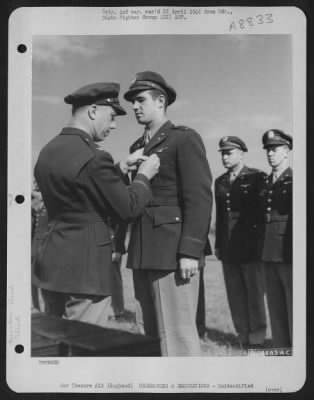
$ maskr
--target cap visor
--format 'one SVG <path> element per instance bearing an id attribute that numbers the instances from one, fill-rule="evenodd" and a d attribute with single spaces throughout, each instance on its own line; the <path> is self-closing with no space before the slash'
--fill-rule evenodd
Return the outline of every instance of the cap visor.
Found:
<path id="1" fill-rule="evenodd" d="M 269 142 L 265 144 L 264 144 L 263 148 L 272 147 L 276 147 L 286 145 L 290 147 L 288 143 L 284 143 L 276 141 L 273 141 Z"/>
<path id="2" fill-rule="evenodd" d="M 220 152 L 221 151 L 228 150 L 237 149 L 241 149 L 239 146 L 227 145 L 225 146 L 224 146 L 217 150 Z"/>
<path id="3" fill-rule="evenodd" d="M 124 99 L 128 101 L 132 101 L 132 100 L 136 93 L 143 92 L 141 91 L 151 90 L 155 88 L 143 85 L 139 85 L 135 87 L 128 90 L 124 95 Z"/>
<path id="4" fill-rule="evenodd" d="M 115 110 L 116 114 L 116 115 L 120 116 L 128 114 L 127 113 L 121 105 L 111 104 L 113 105 L 111 105 L 114 110 Z"/>

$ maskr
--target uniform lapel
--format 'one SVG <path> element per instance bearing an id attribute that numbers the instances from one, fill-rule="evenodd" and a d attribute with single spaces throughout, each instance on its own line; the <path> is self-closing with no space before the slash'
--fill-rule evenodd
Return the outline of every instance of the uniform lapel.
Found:
<path id="1" fill-rule="evenodd" d="M 279 186 L 285 181 L 287 177 L 291 177 L 292 175 L 292 171 L 290 167 L 289 167 L 284 170 L 274 183 L 272 183 L 272 173 L 270 176 L 270 183 L 274 186 Z"/>
<path id="2" fill-rule="evenodd" d="M 139 138 L 131 145 L 130 149 L 130 153 L 136 152 L 135 151 L 145 147 L 145 142 L 144 135 L 143 135 Z"/>
<path id="3" fill-rule="evenodd" d="M 168 121 L 162 125 L 154 135 L 150 141 L 145 147 L 144 150 L 144 154 L 146 155 L 150 154 L 153 148 L 161 144 L 167 137 L 169 132 L 169 128 L 170 128 L 174 125 L 169 121 Z"/>
<path id="4" fill-rule="evenodd" d="M 230 183 L 229 176 L 228 172 L 224 173 L 221 177 L 221 179 L 220 184 L 225 187 L 230 188 L 232 184 Z"/>

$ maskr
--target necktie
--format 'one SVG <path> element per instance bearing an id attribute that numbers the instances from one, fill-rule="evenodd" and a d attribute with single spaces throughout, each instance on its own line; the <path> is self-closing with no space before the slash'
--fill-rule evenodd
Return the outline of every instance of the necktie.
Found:
<path id="1" fill-rule="evenodd" d="M 272 183 L 276 183 L 275 182 L 278 178 L 277 174 L 275 173 L 273 173 L 272 178 Z"/>
<path id="2" fill-rule="evenodd" d="M 234 179 L 235 181 L 236 175 L 234 172 L 230 172 L 229 177 L 229 182 L 232 183 L 233 183 Z"/>

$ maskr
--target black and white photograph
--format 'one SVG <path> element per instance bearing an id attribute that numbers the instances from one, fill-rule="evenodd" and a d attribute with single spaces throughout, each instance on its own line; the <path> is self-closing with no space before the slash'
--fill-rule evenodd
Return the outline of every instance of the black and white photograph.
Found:
<path id="1" fill-rule="evenodd" d="M 7 381 L 15 391 L 70 392 L 218 392 L 293 392 L 302 388 L 305 378 L 305 41 L 306 19 L 298 8 L 220 7 L 114 7 L 79 9 L 65 8 L 21 9 L 11 16 L 9 56 L 9 91 L 8 270 Z M 21 117 L 17 119 L 13 108 L 22 104 Z M 23 244 L 17 252 L 16 241 Z"/>

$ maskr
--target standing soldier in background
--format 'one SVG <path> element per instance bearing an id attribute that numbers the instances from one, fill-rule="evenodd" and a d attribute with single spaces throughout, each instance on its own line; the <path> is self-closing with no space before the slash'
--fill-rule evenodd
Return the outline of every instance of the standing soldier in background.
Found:
<path id="1" fill-rule="evenodd" d="M 81 88 L 65 97 L 65 102 L 72 105 L 72 116 L 68 125 L 41 150 L 35 168 L 35 177 L 48 213 L 48 229 L 38 249 L 35 261 L 34 272 L 43 291 L 46 312 L 52 315 L 106 326 L 111 303 L 112 285 L 112 247 L 107 218 L 111 215 L 126 221 L 139 216 L 151 198 L 150 180 L 159 170 L 159 160 L 157 155 L 153 155 L 142 163 L 132 184 L 127 187 L 127 174 L 139 160 L 147 159 L 139 152 L 129 156 L 127 160 L 115 165 L 110 154 L 97 148 L 97 143 L 103 140 L 115 126 L 115 116 L 127 114 L 119 103 L 118 97 L 120 86 L 115 83 L 95 83 Z"/>
<path id="2" fill-rule="evenodd" d="M 166 109 L 176 100 L 176 92 L 158 73 L 147 71 L 137 74 L 129 89 L 124 96 L 126 100 L 132 102 L 137 122 L 145 127 L 144 135 L 133 144 L 133 150 L 144 146 L 144 155 L 158 154 L 161 160 L 160 172 L 152 182 L 153 199 L 145 209 L 144 214 L 133 222 L 129 246 L 127 266 L 133 269 L 133 275 L 136 303 L 136 317 L 143 333 L 160 336 L 162 356 L 200 356 L 200 346 L 196 324 L 196 314 L 199 285 L 199 268 L 204 267 L 204 252 L 208 237 L 212 209 L 211 174 L 207 159 L 203 142 L 199 134 L 189 128 L 172 124 L 167 118 Z"/>
<path id="3" fill-rule="evenodd" d="M 263 146 L 266 151 L 268 162 L 272 169 L 271 174 L 264 180 L 259 193 L 261 211 L 264 217 L 264 230 L 261 251 L 261 258 L 265 265 L 267 298 L 270 316 L 273 344 L 274 347 L 292 347 L 292 170 L 288 165 L 288 156 L 289 152 L 292 148 L 292 137 L 280 130 L 274 129 L 266 132 L 262 138 Z"/>
<path id="4" fill-rule="evenodd" d="M 219 144 L 223 165 L 228 171 L 216 179 L 215 184 L 216 214 L 216 231 L 215 254 L 222 263 L 228 301 L 233 322 L 240 344 L 244 347 L 258 347 L 264 344 L 266 332 L 266 318 L 264 298 L 265 290 L 265 284 L 264 269 L 262 263 L 258 261 L 258 243 L 259 223 L 257 202 L 259 184 L 264 178 L 265 174 L 259 170 L 247 167 L 243 162 L 243 153 L 248 151 L 246 144 L 239 138 L 235 136 L 227 136 L 220 140 Z"/>

